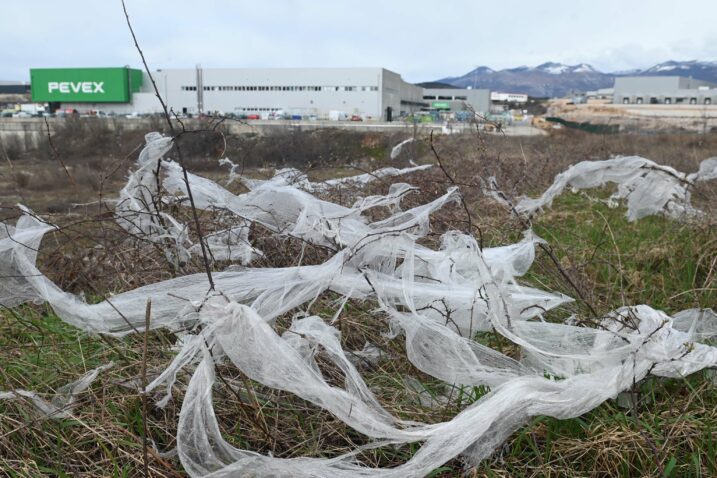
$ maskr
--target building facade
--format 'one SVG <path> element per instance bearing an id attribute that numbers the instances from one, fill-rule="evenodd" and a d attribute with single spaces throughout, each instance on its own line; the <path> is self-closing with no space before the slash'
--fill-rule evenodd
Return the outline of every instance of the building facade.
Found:
<path id="1" fill-rule="evenodd" d="M 446 111 L 465 111 L 470 107 L 480 112 L 488 112 L 490 107 L 490 92 L 486 90 L 454 89 L 426 89 L 404 81 L 400 75 L 383 68 L 267 68 L 205 69 L 197 67 L 188 69 L 162 69 L 152 73 L 157 89 L 168 107 L 177 115 L 218 114 L 232 114 L 242 117 L 259 118 L 294 117 L 324 119 L 340 119 L 357 118 L 382 121 L 392 121 L 419 111 L 433 110 Z M 156 113 L 163 112 L 148 74 L 139 70 L 123 68 L 31 69 L 33 101 L 50 103 L 53 109 L 75 110 L 81 113 L 93 111 L 122 115 Z"/>
<path id="2" fill-rule="evenodd" d="M 160 94 L 169 108 L 176 114 L 198 114 L 202 113 L 233 114 L 269 118 L 275 115 L 325 118 L 358 116 L 362 118 L 389 121 L 419 110 L 427 105 L 422 99 L 423 89 L 404 81 L 399 74 L 380 68 L 337 68 L 203 69 L 198 67 L 193 69 L 161 69 L 152 74 Z M 80 112 L 91 110 L 124 114 L 161 113 L 161 108 L 148 75 L 142 72 L 142 82 L 135 81 L 129 100 L 108 102 L 101 97 L 88 94 L 78 101 L 73 88 L 77 88 L 75 82 L 66 87 L 68 100 L 62 102 L 62 109 L 75 109 Z M 50 88 L 58 95 L 57 85 L 64 82 L 45 78 L 33 84 L 33 88 L 44 91 Z M 78 82 L 98 83 L 90 70 L 84 77 L 81 73 L 86 69 L 76 69 Z M 51 101 L 57 101 L 57 96 L 52 96 Z"/>
<path id="3" fill-rule="evenodd" d="M 430 109 L 435 110 L 452 112 L 469 111 L 472 109 L 476 112 L 486 114 L 490 109 L 490 91 L 485 89 L 434 88 L 424 88 L 422 99 L 428 104 Z"/>
<path id="4" fill-rule="evenodd" d="M 490 96 L 490 100 L 495 103 L 528 103 L 528 94 L 516 93 L 491 92 Z"/>
<path id="5" fill-rule="evenodd" d="M 704 81 L 691 78 L 676 76 L 635 76 L 631 77 L 619 77 L 615 79 L 613 98 L 614 104 L 700 104 L 704 105 L 717 104 L 717 85 Z"/>

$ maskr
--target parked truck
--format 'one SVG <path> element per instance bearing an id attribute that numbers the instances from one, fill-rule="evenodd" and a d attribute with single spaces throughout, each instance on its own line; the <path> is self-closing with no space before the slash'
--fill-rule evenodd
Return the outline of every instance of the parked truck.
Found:
<path id="1" fill-rule="evenodd" d="M 45 112 L 45 106 L 40 104 L 29 103 L 27 104 L 21 104 L 19 111 L 26 113 L 32 116 L 42 116 Z"/>

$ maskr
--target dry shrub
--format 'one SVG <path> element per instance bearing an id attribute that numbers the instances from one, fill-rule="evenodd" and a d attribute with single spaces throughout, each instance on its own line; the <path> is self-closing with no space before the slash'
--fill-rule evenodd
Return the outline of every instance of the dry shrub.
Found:
<path id="1" fill-rule="evenodd" d="M 31 174 L 25 171 L 16 171 L 15 174 L 15 182 L 18 188 L 24 189 L 28 187 L 32 178 Z"/>
<path id="2" fill-rule="evenodd" d="M 22 141 L 18 135 L 0 135 L 0 152 L 4 156 L 2 159 L 16 160 L 21 158 L 25 150 Z"/>

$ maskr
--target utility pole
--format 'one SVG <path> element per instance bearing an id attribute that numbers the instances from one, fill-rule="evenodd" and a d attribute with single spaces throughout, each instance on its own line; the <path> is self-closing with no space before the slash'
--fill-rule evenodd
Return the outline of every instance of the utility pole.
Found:
<path id="1" fill-rule="evenodd" d="M 197 63 L 196 68 L 196 74 L 197 102 L 197 106 L 198 114 L 201 115 L 203 111 L 203 78 L 201 65 Z"/>

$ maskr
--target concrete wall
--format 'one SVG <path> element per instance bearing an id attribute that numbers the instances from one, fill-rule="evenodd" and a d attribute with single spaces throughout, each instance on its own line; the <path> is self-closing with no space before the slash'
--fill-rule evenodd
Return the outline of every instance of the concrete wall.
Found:
<path id="1" fill-rule="evenodd" d="M 106 113 L 113 113 L 119 115 L 125 115 L 135 113 L 159 113 L 163 112 L 161 105 L 154 92 L 142 92 L 132 94 L 132 103 L 63 103 L 60 109 L 74 109 L 81 113 L 89 111 L 102 111 Z"/>
<path id="2" fill-rule="evenodd" d="M 382 120 L 387 120 L 387 108 L 391 107 L 393 120 L 420 110 L 425 104 L 422 99 L 423 88 L 406 82 L 397 73 L 384 69 L 382 71 Z"/>

